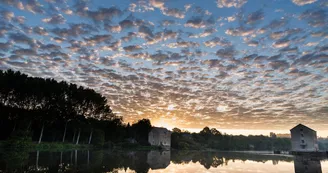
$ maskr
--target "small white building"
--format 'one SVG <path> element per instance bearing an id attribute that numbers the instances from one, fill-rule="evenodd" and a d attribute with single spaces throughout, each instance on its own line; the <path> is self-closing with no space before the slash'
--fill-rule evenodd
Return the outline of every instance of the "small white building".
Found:
<path id="1" fill-rule="evenodd" d="M 291 134 L 291 137 L 292 151 L 305 152 L 309 152 L 318 151 L 318 147 L 317 136 L 316 131 L 304 125 L 300 124 L 290 130 Z"/>
<path id="2" fill-rule="evenodd" d="M 149 132 L 148 141 L 152 146 L 161 146 L 166 148 L 170 148 L 171 146 L 171 131 L 170 131 L 165 128 L 153 127 L 151 131 Z"/>

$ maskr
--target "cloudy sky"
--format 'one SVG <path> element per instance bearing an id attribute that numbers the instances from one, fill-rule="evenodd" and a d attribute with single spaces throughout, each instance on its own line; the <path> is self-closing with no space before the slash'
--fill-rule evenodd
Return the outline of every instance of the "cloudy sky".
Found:
<path id="1" fill-rule="evenodd" d="M 321 135 L 328 135 L 328 1 L 320 0 L 160 0 L 0 0 L 0 70 L 10 69 L 19 70 L 32 76 L 53 78 L 70 82 L 94 89 L 107 97 L 113 111 L 122 116 L 126 122 L 132 122 L 142 118 L 149 118 L 155 126 L 177 127 L 193 131 L 208 126 L 217 128 L 225 132 L 238 133 L 262 133 L 266 134 L 270 131 L 285 132 L 298 123 L 303 123 L 319 131 Z"/>

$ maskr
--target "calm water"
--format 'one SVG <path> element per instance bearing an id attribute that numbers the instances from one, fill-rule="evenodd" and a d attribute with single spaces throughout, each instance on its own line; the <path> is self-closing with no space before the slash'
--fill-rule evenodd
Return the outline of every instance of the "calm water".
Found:
<path id="1" fill-rule="evenodd" d="M 7 151 L 0 154 L 0 172 L 91 172 L 115 172 L 119 173 L 130 172 L 164 172 L 173 173 L 173 172 L 182 173 L 214 172 L 227 173 L 295 173 L 293 172 L 301 173 L 305 172 L 310 173 L 328 173 L 328 161 L 324 158 L 310 158 L 275 155 L 267 155 L 226 152 L 201 152 L 179 151 L 138 151 L 124 152 L 102 151 L 78 151 L 56 152 L 32 152 L 32 153 L 13 151 Z"/>

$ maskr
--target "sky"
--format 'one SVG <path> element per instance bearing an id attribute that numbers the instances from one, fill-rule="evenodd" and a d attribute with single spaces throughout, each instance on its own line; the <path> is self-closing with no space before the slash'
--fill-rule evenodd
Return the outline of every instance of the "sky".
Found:
<path id="1" fill-rule="evenodd" d="M 328 136 L 328 1 L 323 0 L 146 0 L 0 0 L 0 70 L 18 70 L 31 76 L 63 80 L 94 89 L 106 97 L 113 111 L 127 122 L 133 122 L 143 118 L 149 118 L 153 125 L 171 128 L 176 127 L 193 131 L 198 131 L 206 126 L 231 134 L 263 134 L 268 135 L 269 131 L 286 133 L 300 122 L 318 131 L 320 136 Z"/>

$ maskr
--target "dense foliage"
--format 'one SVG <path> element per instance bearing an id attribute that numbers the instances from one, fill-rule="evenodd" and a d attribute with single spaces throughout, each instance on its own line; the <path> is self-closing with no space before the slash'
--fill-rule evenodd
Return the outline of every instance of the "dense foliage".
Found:
<path id="1" fill-rule="evenodd" d="M 291 146 L 290 139 L 286 138 L 273 138 L 265 136 L 259 135 L 261 136 L 245 136 L 241 135 L 237 136 L 222 134 L 214 128 L 211 129 L 206 126 L 203 130 L 198 133 L 192 133 L 175 128 L 173 129 L 172 138 L 172 147 L 176 149 L 197 149 L 202 148 L 222 150 L 282 150 L 289 151 Z"/>
<path id="2" fill-rule="evenodd" d="M 94 144 L 100 146 L 109 141 L 114 142 L 121 141 L 126 138 L 135 138 L 142 142 L 147 141 L 147 135 L 151 127 L 150 120 L 141 120 L 131 126 L 123 124 L 122 119 L 114 114 L 109 106 L 105 97 L 91 89 L 64 82 L 58 82 L 53 79 L 36 78 L 28 76 L 19 72 L 9 71 L 0 71 L 0 140 L 16 141 L 25 140 L 29 141 L 32 140 L 41 143 L 42 141 L 53 142 L 70 142 L 76 144 L 84 143 L 85 144 Z M 19 143 L 21 147 L 22 141 Z"/>

